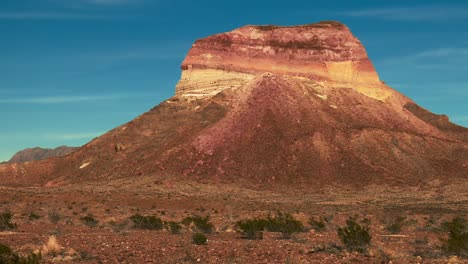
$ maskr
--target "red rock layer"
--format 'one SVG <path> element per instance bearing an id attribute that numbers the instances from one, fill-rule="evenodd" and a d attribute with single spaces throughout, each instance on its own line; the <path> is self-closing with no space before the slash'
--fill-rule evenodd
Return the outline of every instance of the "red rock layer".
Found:
<path id="1" fill-rule="evenodd" d="M 352 83 L 379 83 L 379 78 L 362 45 L 346 26 L 337 22 L 319 22 L 321 23 L 291 27 L 267 26 L 246 26 L 227 33 L 218 34 L 196 41 L 182 64 L 182 71 L 190 71 L 198 69 L 213 69 L 256 74 L 266 72 L 288 75 L 309 77 L 318 80 L 328 80 Z M 184 87 L 179 87 L 178 93 L 184 92 Z"/>

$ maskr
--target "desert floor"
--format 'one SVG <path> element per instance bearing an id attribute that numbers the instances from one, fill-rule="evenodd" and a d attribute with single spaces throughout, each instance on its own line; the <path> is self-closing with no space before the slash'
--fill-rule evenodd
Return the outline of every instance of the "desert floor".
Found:
<path id="1" fill-rule="evenodd" d="M 55 262 L 70 263 L 389 263 L 468 263 L 468 259 L 452 256 L 442 250 L 443 241 L 447 239 L 447 232 L 440 228 L 442 223 L 458 216 L 466 218 L 468 213 L 468 183 L 463 181 L 445 185 L 435 182 L 418 187 L 366 186 L 359 191 L 333 186 L 311 191 L 299 188 L 270 191 L 259 188 L 244 188 L 227 184 L 208 185 L 194 182 L 156 181 L 148 176 L 134 179 L 117 180 L 49 188 L 39 187 L 22 188 L 0 187 L 0 212 L 11 212 L 17 229 L 0 231 L 0 242 L 23 254 L 43 250 L 43 263 Z M 265 232 L 263 240 L 248 240 L 235 230 L 235 223 L 240 220 L 255 217 L 263 217 L 278 211 L 290 213 L 305 224 L 306 230 L 287 239 L 283 238 L 281 233 Z M 193 230 L 191 226 L 182 225 L 179 235 L 164 229 L 157 231 L 134 229 L 129 218 L 134 214 L 155 215 L 165 221 L 180 221 L 190 215 L 209 216 L 216 230 L 208 235 L 207 245 L 195 245 L 192 241 Z M 371 244 L 367 253 L 347 252 L 337 234 L 337 228 L 345 225 L 346 219 L 355 215 L 360 219 L 369 218 L 370 224 Z M 310 217 L 327 217 L 330 221 L 324 231 L 315 231 L 308 223 Z M 386 229 L 399 217 L 406 217 L 400 232 L 393 234 Z M 46 245 L 50 236 L 56 237 L 59 248 L 45 253 Z M 80 219 L 89 214 L 99 222 L 93 228 Z"/>

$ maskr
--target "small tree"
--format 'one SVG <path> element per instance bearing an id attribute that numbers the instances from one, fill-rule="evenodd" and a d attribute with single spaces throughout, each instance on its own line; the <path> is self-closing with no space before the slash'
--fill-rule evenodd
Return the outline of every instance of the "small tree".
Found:
<path id="1" fill-rule="evenodd" d="M 362 253 L 367 251 L 367 248 L 370 244 L 371 240 L 371 236 L 369 233 L 369 220 L 365 219 L 361 222 L 367 222 L 362 225 L 356 222 L 356 217 L 349 217 L 346 222 L 346 226 L 337 229 L 338 235 L 348 250 L 352 251 L 356 251 Z"/>

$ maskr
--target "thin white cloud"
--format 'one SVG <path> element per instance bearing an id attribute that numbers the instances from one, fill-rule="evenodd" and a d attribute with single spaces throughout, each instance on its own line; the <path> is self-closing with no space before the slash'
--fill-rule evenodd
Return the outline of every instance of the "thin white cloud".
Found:
<path id="1" fill-rule="evenodd" d="M 420 6 L 418 7 L 409 7 L 387 8 L 364 9 L 360 10 L 353 10 L 339 13 L 342 15 L 360 18 L 374 18 L 387 20 L 406 21 L 431 21 L 468 19 L 468 7 L 446 6 Z"/>
<path id="2" fill-rule="evenodd" d="M 394 65 L 404 65 L 402 64 L 410 65 L 413 67 L 424 70 L 449 70 L 453 69 L 460 70 L 468 70 L 468 65 L 467 67 L 466 61 L 468 61 L 468 48 L 459 48 L 447 47 L 443 48 L 424 50 L 417 53 L 398 57 L 399 56 L 394 56 L 390 58 L 380 61 L 381 64 L 393 66 Z"/>
<path id="3" fill-rule="evenodd" d="M 468 48 L 437 48 L 439 49 L 435 49 L 423 51 L 418 53 L 413 56 L 416 58 L 430 58 L 439 57 L 460 56 L 468 56 Z"/>
<path id="4" fill-rule="evenodd" d="M 71 13 L 59 12 L 14 12 L 10 13 L 0 13 L 0 19 L 3 20 L 79 20 L 100 19 L 113 19 L 117 17 L 114 17 L 98 14 Z"/>
<path id="5" fill-rule="evenodd" d="M 54 96 L 44 97 L 22 98 L 0 99 L 0 103 L 23 104 L 51 104 L 72 103 L 76 103 L 93 101 L 114 100 L 122 99 L 128 97 L 123 95 L 107 95 L 105 96 Z"/>
<path id="6" fill-rule="evenodd" d="M 86 133 L 54 133 L 46 134 L 43 136 L 49 140 L 65 140 L 63 141 L 72 140 L 82 140 L 91 139 L 99 136 L 105 133 L 103 132 L 90 132 Z"/>

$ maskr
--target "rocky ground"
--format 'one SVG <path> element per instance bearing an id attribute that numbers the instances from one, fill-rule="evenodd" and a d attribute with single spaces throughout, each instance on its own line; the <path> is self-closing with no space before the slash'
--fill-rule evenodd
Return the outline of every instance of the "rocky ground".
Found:
<path id="1" fill-rule="evenodd" d="M 440 229 L 441 224 L 457 216 L 466 217 L 468 210 L 468 198 L 466 181 L 443 186 L 435 182 L 431 188 L 399 188 L 371 186 L 358 193 L 335 186 L 331 186 L 309 194 L 306 190 L 280 190 L 272 191 L 254 190 L 227 185 L 206 185 L 193 182 L 155 182 L 150 177 L 130 180 L 116 180 L 109 183 L 97 183 L 93 185 L 75 185 L 52 188 L 0 188 L 0 212 L 12 211 L 16 229 L 0 232 L 0 242 L 23 254 L 42 249 L 44 262 L 83 263 L 390 263 L 468 263 L 466 259 L 452 256 L 441 249 L 442 241 L 447 238 L 447 233 Z M 265 232 L 263 240 L 247 240 L 235 230 L 235 223 L 241 219 L 265 216 L 276 211 L 289 212 L 304 223 L 305 232 L 297 233 L 287 240 L 279 233 Z M 208 235 L 207 245 L 194 245 L 192 239 L 192 227 L 181 224 L 182 228 L 179 234 L 173 234 L 168 230 L 151 231 L 134 229 L 130 217 L 135 214 L 154 215 L 165 221 L 180 221 L 190 215 L 210 215 L 215 231 Z M 367 217 L 370 221 L 371 244 L 367 253 L 351 253 L 345 249 L 336 231 L 349 217 L 355 215 L 360 219 Z M 309 217 L 326 217 L 330 220 L 324 231 L 315 231 L 308 223 Z M 406 217 L 401 231 L 394 234 L 386 230 L 399 216 Z M 83 222 L 81 218 L 90 215 L 98 221 L 95 225 Z M 52 235 L 56 238 L 58 246 L 46 245 Z"/>

